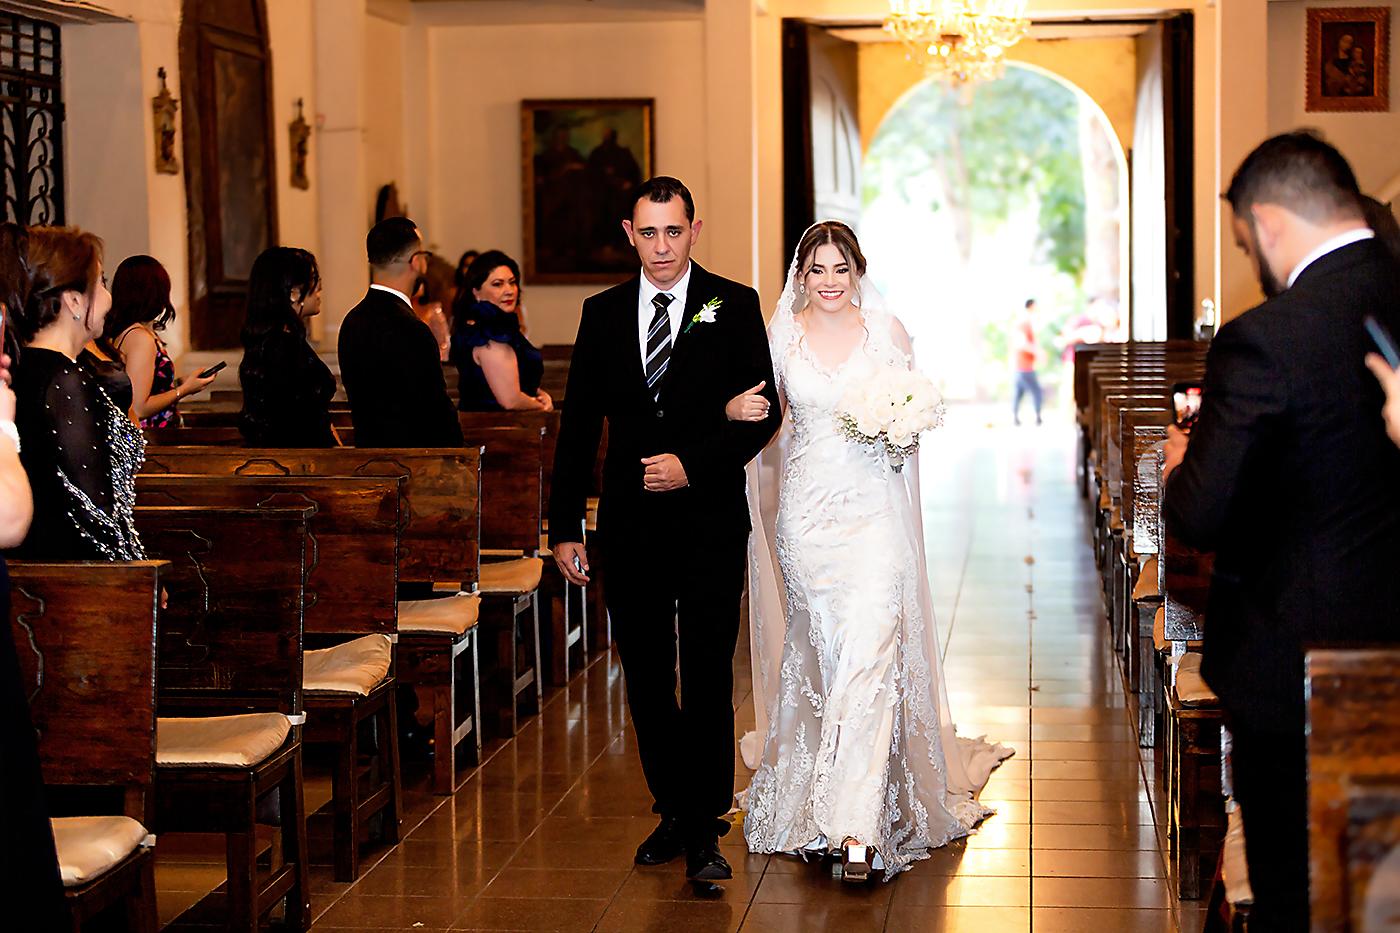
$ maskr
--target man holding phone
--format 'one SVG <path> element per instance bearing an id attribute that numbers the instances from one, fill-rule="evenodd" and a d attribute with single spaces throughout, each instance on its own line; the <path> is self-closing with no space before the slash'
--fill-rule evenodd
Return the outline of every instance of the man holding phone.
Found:
<path id="1" fill-rule="evenodd" d="M 1256 895 L 1250 923 L 1271 931 L 1308 930 L 1308 826 L 1304 681 L 1304 655 L 1310 646 L 1400 642 L 1394 607 L 1400 596 L 1400 457 L 1374 416 L 1381 395 L 1360 364 L 1372 342 L 1362 321 L 1370 315 L 1393 332 L 1400 328 L 1400 268 L 1367 227 L 1354 174 L 1338 151 L 1310 133 L 1292 133 L 1267 140 L 1245 159 L 1227 191 L 1237 242 L 1253 262 L 1268 300 L 1222 326 L 1210 347 L 1199 419 L 1189 435 L 1169 428 L 1163 508 L 1168 530 L 1186 543 L 1216 553 L 1204 643 L 1203 676 L 1220 698 L 1233 736 L 1234 791 L 1244 819 L 1250 879 Z"/>

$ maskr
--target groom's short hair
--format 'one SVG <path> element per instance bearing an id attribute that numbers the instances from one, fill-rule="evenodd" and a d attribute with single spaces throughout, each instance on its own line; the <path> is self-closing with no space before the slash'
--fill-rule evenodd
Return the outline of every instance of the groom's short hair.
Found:
<path id="1" fill-rule="evenodd" d="M 1234 175 L 1225 197 L 1237 215 L 1245 215 L 1254 204 L 1265 203 L 1278 205 L 1313 223 L 1361 217 L 1360 190 L 1353 171 L 1341 153 L 1315 133 L 1305 130 L 1278 135 L 1266 140 L 1247 156 Z"/>
<path id="2" fill-rule="evenodd" d="M 656 176 L 641 183 L 634 191 L 633 196 L 629 201 L 628 220 L 634 215 L 637 204 L 644 200 L 660 204 L 668 203 L 678 197 L 684 202 L 687 220 L 693 222 L 695 218 L 695 204 L 691 192 L 679 179 L 669 176 Z"/>

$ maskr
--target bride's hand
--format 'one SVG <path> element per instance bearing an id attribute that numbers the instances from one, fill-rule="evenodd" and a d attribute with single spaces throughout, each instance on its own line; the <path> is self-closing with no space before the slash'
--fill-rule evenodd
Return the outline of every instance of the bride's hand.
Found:
<path id="1" fill-rule="evenodd" d="M 724 410 L 729 420 L 734 421 L 760 422 L 766 419 L 770 408 L 770 404 L 767 398 L 760 394 L 766 386 L 765 380 L 749 390 L 735 397 L 728 402 Z"/>

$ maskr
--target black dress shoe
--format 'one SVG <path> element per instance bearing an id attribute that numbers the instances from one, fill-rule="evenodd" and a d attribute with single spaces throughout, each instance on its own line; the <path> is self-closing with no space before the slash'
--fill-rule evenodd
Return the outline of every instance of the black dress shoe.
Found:
<path id="1" fill-rule="evenodd" d="M 709 837 L 703 841 L 692 841 L 686 850 L 687 860 L 687 876 L 691 881 L 708 882 L 732 879 L 732 868 L 722 854 L 716 837 Z"/>
<path id="2" fill-rule="evenodd" d="M 640 865 L 660 865 L 671 861 L 683 854 L 686 850 L 685 839 L 680 818 L 672 816 L 662 816 L 658 826 L 637 849 L 634 861 Z"/>

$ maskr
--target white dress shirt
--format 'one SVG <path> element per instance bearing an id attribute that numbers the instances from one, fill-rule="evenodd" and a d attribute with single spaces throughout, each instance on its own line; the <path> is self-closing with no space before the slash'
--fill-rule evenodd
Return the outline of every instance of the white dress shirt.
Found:
<path id="1" fill-rule="evenodd" d="M 1374 238 L 1374 231 L 1369 228 L 1358 228 L 1345 232 L 1327 240 L 1304 257 L 1292 271 L 1287 280 L 1287 287 L 1291 288 L 1305 269 L 1320 258 L 1332 252 L 1350 244 Z"/>
<path id="2" fill-rule="evenodd" d="M 653 298 L 663 291 L 652 283 L 643 271 L 640 279 L 638 318 L 639 352 L 645 371 L 647 339 L 655 313 Z M 668 307 L 668 314 L 672 343 L 677 337 L 686 305 L 688 289 L 693 265 L 688 264 L 685 273 L 672 287 L 664 291 L 674 299 Z"/>
<path id="3" fill-rule="evenodd" d="M 395 296 L 405 303 L 412 312 L 413 304 L 409 297 L 402 292 L 391 287 L 376 283 L 369 286 L 371 290 L 378 290 L 389 294 Z"/>

